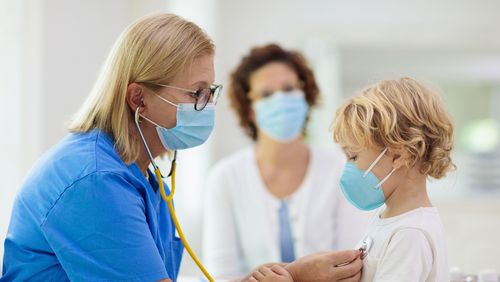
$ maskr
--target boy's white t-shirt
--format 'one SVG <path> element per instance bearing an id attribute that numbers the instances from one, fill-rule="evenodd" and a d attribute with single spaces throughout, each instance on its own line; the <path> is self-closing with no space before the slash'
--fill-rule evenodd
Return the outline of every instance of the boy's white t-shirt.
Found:
<path id="1" fill-rule="evenodd" d="M 364 261 L 361 281 L 389 281 L 393 282 L 414 281 L 436 282 L 449 281 L 449 268 L 447 256 L 447 250 L 443 227 L 440 217 L 436 208 L 432 207 L 422 207 L 391 218 L 379 218 L 384 208 L 377 212 L 368 228 L 365 238 L 370 237 L 373 243 Z"/>

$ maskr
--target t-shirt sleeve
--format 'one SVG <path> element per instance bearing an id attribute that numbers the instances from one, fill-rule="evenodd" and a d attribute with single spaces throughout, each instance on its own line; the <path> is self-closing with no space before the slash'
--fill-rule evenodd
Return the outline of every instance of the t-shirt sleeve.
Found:
<path id="1" fill-rule="evenodd" d="M 433 261 L 433 257 L 432 244 L 422 230 L 414 228 L 406 228 L 397 231 L 391 238 L 385 251 L 379 261 L 374 281 L 380 282 L 421 281 L 425 281 L 432 269 Z"/>
<path id="2" fill-rule="evenodd" d="M 53 250 L 70 280 L 86 281 L 119 280 L 157 281 L 168 277 L 165 266 L 157 248 L 146 220 L 145 205 L 143 198 L 135 187 L 118 174 L 102 172 L 97 172 L 86 176 L 76 182 L 65 190 L 49 212 L 41 227 L 46 239 Z"/>

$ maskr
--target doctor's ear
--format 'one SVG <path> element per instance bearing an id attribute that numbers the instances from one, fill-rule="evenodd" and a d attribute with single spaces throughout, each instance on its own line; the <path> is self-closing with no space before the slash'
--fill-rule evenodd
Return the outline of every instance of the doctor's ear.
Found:
<path id="1" fill-rule="evenodd" d="M 393 164 L 393 168 L 398 169 L 402 168 L 407 167 L 410 161 L 410 156 L 408 152 L 403 148 L 400 148 L 396 149 L 388 149 L 389 155 L 392 159 Z"/>
<path id="2" fill-rule="evenodd" d="M 128 85 L 126 95 L 126 101 L 128 105 L 132 112 L 136 112 L 134 111 L 139 107 L 143 107 L 144 101 L 143 96 L 144 98 L 143 87 L 139 84 L 134 82 Z M 140 112 L 144 111 L 140 108 Z"/>

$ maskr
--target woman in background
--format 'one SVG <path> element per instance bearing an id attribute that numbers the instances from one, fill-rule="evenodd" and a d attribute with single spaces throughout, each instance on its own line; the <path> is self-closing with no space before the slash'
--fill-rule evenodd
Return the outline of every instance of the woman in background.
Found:
<path id="1" fill-rule="evenodd" d="M 290 262 L 301 256 L 320 251 L 353 248 L 360 238 L 368 218 L 347 204 L 339 189 L 339 178 L 345 162 L 344 157 L 340 152 L 312 147 L 304 143 L 304 134 L 311 108 L 318 103 L 319 92 L 313 73 L 300 53 L 282 49 L 279 45 L 268 45 L 252 49 L 236 68 L 230 79 L 229 92 L 232 107 L 238 116 L 240 125 L 254 142 L 253 146 L 246 148 L 220 161 L 209 174 L 204 220 L 203 251 L 207 268 L 217 276 L 238 276 L 265 262 Z"/>

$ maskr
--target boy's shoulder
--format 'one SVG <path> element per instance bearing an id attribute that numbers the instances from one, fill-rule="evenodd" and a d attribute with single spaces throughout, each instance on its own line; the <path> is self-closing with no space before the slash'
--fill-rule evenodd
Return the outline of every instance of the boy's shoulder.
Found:
<path id="1" fill-rule="evenodd" d="M 434 250 L 444 243 L 444 229 L 438 210 L 433 207 L 421 207 L 392 218 L 383 218 L 377 217 L 373 224 L 373 230 L 378 230 L 373 234 L 380 242 L 381 252 L 387 248 L 389 244 L 394 244 L 397 240 L 397 244 L 408 245 L 429 244 L 430 248 Z"/>
<path id="2" fill-rule="evenodd" d="M 437 208 L 433 207 L 421 207 L 391 218 L 380 218 L 380 214 L 381 214 L 383 210 L 380 210 L 377 214 L 374 224 L 380 228 L 393 233 L 399 230 L 412 229 L 416 230 L 420 230 L 432 233 L 436 231 L 442 232 L 442 223 Z"/>

